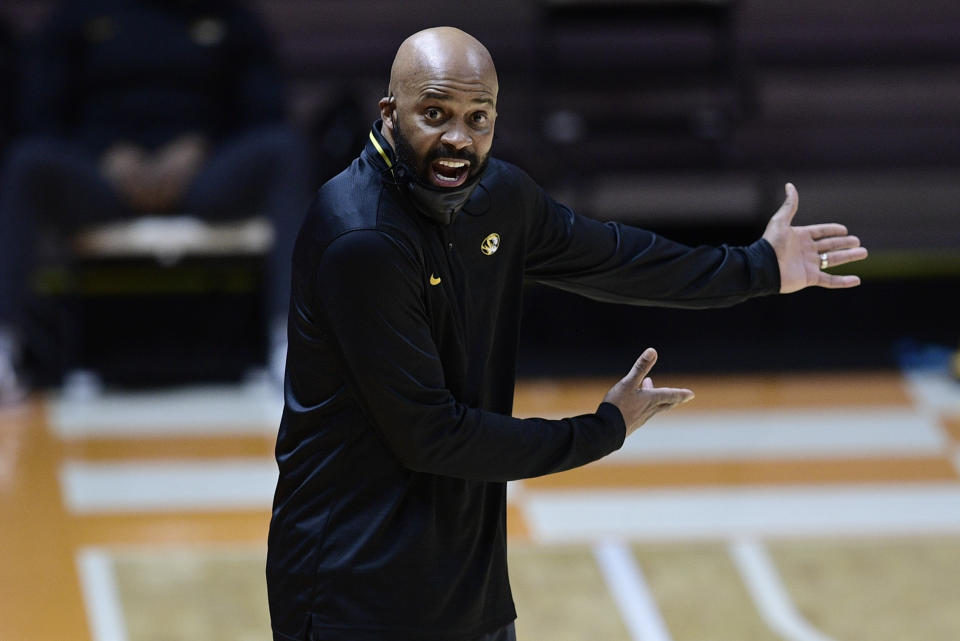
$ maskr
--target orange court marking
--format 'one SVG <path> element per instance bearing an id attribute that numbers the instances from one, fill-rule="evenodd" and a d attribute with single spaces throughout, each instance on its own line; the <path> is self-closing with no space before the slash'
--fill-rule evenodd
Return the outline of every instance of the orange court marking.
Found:
<path id="1" fill-rule="evenodd" d="M 130 544 L 166 544 L 170 543 L 195 544 L 246 543 L 266 544 L 270 515 L 269 509 L 263 510 L 202 512 L 171 512 L 159 514 L 119 514 L 71 516 L 71 524 L 78 545 Z"/>
<path id="2" fill-rule="evenodd" d="M 692 410 L 747 409 L 871 406 L 889 407 L 893 406 L 912 407 L 913 403 L 898 372 L 863 372 L 812 374 L 728 375 L 688 375 L 675 373 L 657 377 L 655 369 L 652 376 L 655 385 L 662 387 L 685 387 L 693 390 L 697 397 L 687 406 Z M 514 406 L 516 414 L 526 416 L 581 414 L 594 411 L 609 388 L 616 382 L 616 377 L 606 381 L 591 379 L 568 379 L 556 380 L 532 379 L 520 381 L 517 386 Z"/>
<path id="3" fill-rule="evenodd" d="M 98 438 L 70 440 L 63 443 L 64 454 L 69 458 L 90 461 L 161 459 L 203 459 L 263 457 L 274 458 L 275 436 L 225 435 L 213 437 L 176 437 Z"/>
<path id="4" fill-rule="evenodd" d="M 62 507 L 58 483 L 59 445 L 47 429 L 40 402 L 33 401 L 17 416 L 23 428 L 12 471 L 13 479 L 0 495 L 0 638 L 14 640 L 55 640 L 88 641 L 87 621 L 74 560 L 72 532 Z"/>
<path id="5" fill-rule="evenodd" d="M 529 532 L 529 528 L 521 508 L 516 505 L 507 505 L 507 532 L 508 538 L 512 539 L 529 540 L 530 536 Z"/>
<path id="6" fill-rule="evenodd" d="M 960 416 L 946 416 L 941 418 L 941 422 L 946 432 L 954 443 L 960 444 Z"/>
<path id="7" fill-rule="evenodd" d="M 900 459 L 877 458 L 861 459 L 812 460 L 658 462 L 630 464 L 594 464 L 551 475 L 525 480 L 524 485 L 528 491 L 565 489 L 620 488 L 720 485 L 726 486 L 882 482 L 939 481 L 959 481 L 960 475 L 947 457 L 912 457 Z"/>

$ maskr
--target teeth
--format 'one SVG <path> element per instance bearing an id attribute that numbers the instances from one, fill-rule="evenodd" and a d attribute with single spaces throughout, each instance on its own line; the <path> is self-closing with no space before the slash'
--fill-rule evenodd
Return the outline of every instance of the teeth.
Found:
<path id="1" fill-rule="evenodd" d="M 435 175 L 439 180 L 449 182 L 455 182 L 459 179 L 455 177 L 451 178 L 446 177 L 440 174 L 435 174 Z"/>
<path id="2" fill-rule="evenodd" d="M 446 167 L 455 168 L 460 168 L 466 166 L 467 162 L 463 161 L 437 160 L 438 164 Z"/>

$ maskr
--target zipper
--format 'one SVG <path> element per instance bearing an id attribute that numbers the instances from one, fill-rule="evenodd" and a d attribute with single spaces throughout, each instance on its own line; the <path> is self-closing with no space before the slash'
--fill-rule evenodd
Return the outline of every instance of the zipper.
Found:
<path id="1" fill-rule="evenodd" d="M 466 324 L 465 320 L 467 312 L 466 289 L 465 273 L 462 262 L 457 254 L 458 249 L 451 229 L 452 225 L 440 226 L 438 230 L 449 273 L 450 285 L 454 295 L 453 300 L 456 306 L 456 320 L 461 339 L 462 346 L 465 356 L 468 336 L 466 330 Z"/>

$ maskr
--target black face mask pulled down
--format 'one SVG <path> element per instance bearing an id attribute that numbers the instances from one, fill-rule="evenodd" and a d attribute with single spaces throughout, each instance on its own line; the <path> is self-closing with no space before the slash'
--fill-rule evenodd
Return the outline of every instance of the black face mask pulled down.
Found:
<path id="1" fill-rule="evenodd" d="M 407 195 L 416 209 L 430 219 L 442 225 L 449 225 L 455 216 L 467 202 L 480 181 L 484 172 L 481 171 L 456 188 L 441 188 L 426 184 L 421 180 L 403 163 L 398 163 L 394 169 L 396 182 Z"/>

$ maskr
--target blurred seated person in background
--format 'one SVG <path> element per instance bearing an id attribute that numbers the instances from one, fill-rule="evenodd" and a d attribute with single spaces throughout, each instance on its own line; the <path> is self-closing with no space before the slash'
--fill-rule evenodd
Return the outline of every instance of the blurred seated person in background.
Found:
<path id="1" fill-rule="evenodd" d="M 85 225 L 131 217 L 141 213 L 183 213 L 207 220 L 230 220 L 262 215 L 272 220 L 275 240 L 268 267 L 268 320 L 271 332 L 270 369 L 282 373 L 292 245 L 310 194 L 306 145 L 285 122 L 283 86 L 266 30 L 244 6 L 229 0 L 89 0 L 61 3 L 26 56 L 23 77 L 22 117 L 27 135 L 9 149 L 0 186 L 0 360 L 0 400 L 17 396 L 22 385 L 12 373 L 22 335 L 21 319 L 39 231 L 51 226 L 66 234 Z"/>
<path id="2" fill-rule="evenodd" d="M 0 169 L 8 146 L 16 128 L 16 98 L 18 85 L 16 74 L 17 70 L 16 57 L 17 47 L 13 31 L 0 15 Z M 7 402 L 18 399 L 22 391 L 18 386 L 11 358 L 14 348 L 13 337 L 0 324 L 0 408 Z"/>
<path id="3" fill-rule="evenodd" d="M 17 84 L 16 75 L 17 44 L 13 32 L 0 15 L 0 158 L 15 131 L 16 91 Z"/>

